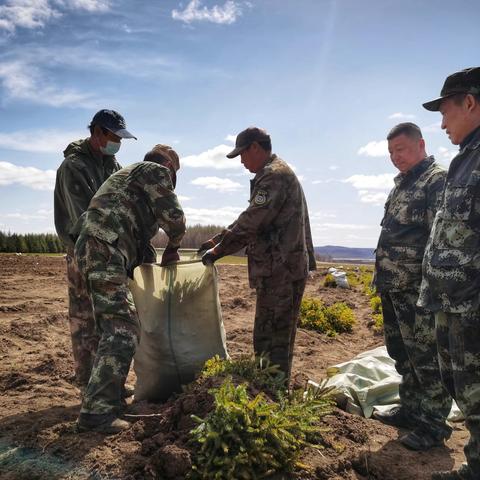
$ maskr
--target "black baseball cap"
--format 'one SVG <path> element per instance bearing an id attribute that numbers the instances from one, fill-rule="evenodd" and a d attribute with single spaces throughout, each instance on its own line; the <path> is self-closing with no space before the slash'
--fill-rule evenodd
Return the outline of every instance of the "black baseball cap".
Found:
<path id="1" fill-rule="evenodd" d="M 472 68 L 468 68 L 452 74 L 447 77 L 440 93 L 440 97 L 436 99 L 423 104 L 424 108 L 430 111 L 439 111 L 441 103 L 443 99 L 457 94 L 469 94 L 480 95 L 480 67 L 474 67 Z"/>
<path id="2" fill-rule="evenodd" d="M 267 132 L 263 129 L 255 127 L 249 127 L 238 134 L 236 140 L 235 144 L 235 148 L 230 153 L 226 155 L 229 158 L 233 158 L 237 156 L 244 150 L 249 147 L 252 143 L 257 142 L 269 142 L 271 146 L 271 139 Z"/>
<path id="3" fill-rule="evenodd" d="M 113 133 L 119 137 L 124 139 L 133 138 L 137 140 L 137 138 L 129 132 L 126 128 L 126 123 L 124 117 L 117 112 L 113 110 L 102 109 L 95 114 L 89 126 L 90 127 L 97 125 L 106 129 Z"/>

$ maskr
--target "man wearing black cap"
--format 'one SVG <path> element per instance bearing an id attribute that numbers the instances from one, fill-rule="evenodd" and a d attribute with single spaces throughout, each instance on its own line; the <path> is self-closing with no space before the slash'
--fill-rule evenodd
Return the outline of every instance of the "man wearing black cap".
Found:
<path id="1" fill-rule="evenodd" d="M 442 113 L 442 127 L 454 145 L 459 145 L 459 152 L 451 162 L 447 176 L 443 198 L 436 215 L 425 253 L 423 264 L 423 277 L 418 304 L 435 312 L 436 330 L 441 374 L 444 385 L 456 401 L 464 416 L 466 426 L 471 436 L 464 449 L 467 461 L 459 470 L 433 473 L 432 480 L 480 480 L 480 67 L 463 70 L 448 76 L 441 91 L 440 97 L 422 105 L 428 110 Z"/>
<path id="2" fill-rule="evenodd" d="M 306 201 L 302 188 L 294 172 L 285 162 L 271 152 L 272 148 L 270 136 L 262 129 L 251 127 L 243 131 L 237 136 L 234 150 L 227 155 L 228 159 L 240 155 L 242 164 L 255 176 L 251 183 L 251 192 L 249 206 L 227 229 L 202 245 L 198 251 L 206 251 L 202 258 L 203 264 L 210 264 L 222 257 L 247 247 L 249 278 L 250 286 L 256 289 L 257 297 L 254 331 L 254 350 L 256 355 L 267 354 L 272 364 L 278 364 L 288 383 L 292 365 L 293 351 L 300 305 L 308 272 L 316 268 Z"/>
<path id="3" fill-rule="evenodd" d="M 89 126 L 90 137 L 70 143 L 64 151 L 64 160 L 57 171 L 54 199 L 54 214 L 56 230 L 66 249 L 67 270 L 69 301 L 69 316 L 75 371 L 75 380 L 82 392 L 88 383 L 98 341 L 94 326 L 93 314 L 85 285 L 73 255 L 74 245 L 80 229 L 80 217 L 87 209 L 91 199 L 103 182 L 112 174 L 121 168 L 114 156 L 118 151 L 123 138 L 136 138 L 127 130 L 124 118 L 117 111 L 103 109 L 96 113 Z"/>

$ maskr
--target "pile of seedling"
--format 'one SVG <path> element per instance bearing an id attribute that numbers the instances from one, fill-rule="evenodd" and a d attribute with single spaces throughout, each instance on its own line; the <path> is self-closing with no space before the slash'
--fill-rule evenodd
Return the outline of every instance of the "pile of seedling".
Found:
<path id="1" fill-rule="evenodd" d="M 351 333 L 356 320 L 353 310 L 349 306 L 342 302 L 338 302 L 328 306 L 320 299 L 312 298 L 304 298 L 301 303 L 300 316 L 300 327 L 317 331 L 333 337 L 341 333 Z"/>
<path id="2" fill-rule="evenodd" d="M 265 478 L 276 472 L 290 472 L 306 467 L 298 460 L 305 447 L 321 448 L 322 434 L 325 430 L 321 425 L 321 418 L 332 411 L 331 389 L 319 388 L 287 392 L 283 374 L 263 358 L 257 359 L 242 357 L 236 360 L 225 360 L 215 357 L 206 363 L 199 381 L 214 377 L 224 378 L 220 386 L 209 390 L 214 399 L 213 409 L 202 418 L 192 415 L 197 426 L 190 431 L 190 448 L 192 452 L 192 470 L 187 479 L 246 480 Z"/>

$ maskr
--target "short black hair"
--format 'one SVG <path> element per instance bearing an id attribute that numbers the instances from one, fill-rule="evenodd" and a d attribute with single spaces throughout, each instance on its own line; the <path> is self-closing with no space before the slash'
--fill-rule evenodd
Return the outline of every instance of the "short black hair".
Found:
<path id="1" fill-rule="evenodd" d="M 393 127 L 390 131 L 387 136 L 388 141 L 393 139 L 402 134 L 407 136 L 410 138 L 419 140 L 423 138 L 421 130 L 417 125 L 411 122 L 405 122 L 397 125 Z"/>
<path id="2" fill-rule="evenodd" d="M 271 140 L 265 140 L 261 141 L 257 141 L 257 142 L 263 150 L 264 150 L 269 153 L 271 153 L 272 149 L 272 147 Z"/>
<path id="3" fill-rule="evenodd" d="M 468 94 L 469 93 L 460 93 L 459 94 L 455 94 L 452 98 L 455 105 L 461 105 Z M 476 94 L 469 94 L 473 96 L 478 104 L 480 104 L 480 95 Z"/>

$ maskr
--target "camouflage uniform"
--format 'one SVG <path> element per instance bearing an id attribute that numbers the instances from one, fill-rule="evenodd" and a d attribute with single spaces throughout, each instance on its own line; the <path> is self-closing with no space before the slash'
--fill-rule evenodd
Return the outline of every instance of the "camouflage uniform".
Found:
<path id="1" fill-rule="evenodd" d="M 474 478 L 480 478 L 480 272 L 480 127 L 467 137 L 461 145 L 459 153 L 452 161 L 448 172 L 442 201 L 438 210 L 426 249 L 423 265 L 423 278 L 418 304 L 434 311 L 436 319 L 436 329 L 442 379 L 464 415 L 471 437 L 465 448 L 465 454 Z"/>
<path id="2" fill-rule="evenodd" d="M 121 405 L 121 394 L 138 339 L 138 320 L 131 293 L 128 287 L 128 276 L 132 275 L 133 269 L 142 263 L 155 261 L 155 252 L 151 249 L 150 240 L 157 232 L 160 227 L 168 234 L 170 247 L 178 247 L 185 232 L 185 217 L 174 192 L 169 170 L 163 166 L 150 162 L 142 162 L 131 165 L 117 172 L 106 181 L 94 196 L 86 213 L 75 249 L 75 256 L 85 277 L 93 308 L 97 328 L 101 335 L 95 361 L 82 405 L 81 413 L 100 414 L 115 412 Z"/>
<path id="3" fill-rule="evenodd" d="M 295 174 L 286 163 L 273 154 L 266 165 L 259 171 L 251 182 L 251 192 L 249 206 L 223 234 L 219 246 L 224 255 L 235 252 L 247 245 L 249 279 L 251 288 L 256 288 L 257 298 L 254 332 L 254 349 L 257 356 L 265 352 L 274 364 L 278 364 L 289 379 L 293 356 L 293 350 L 300 306 L 308 272 L 316 268 L 306 201 L 302 188 Z"/>
<path id="4" fill-rule="evenodd" d="M 98 343 L 98 337 L 96 333 L 91 306 L 84 281 L 73 255 L 75 242 L 80 226 L 77 222 L 81 216 L 86 210 L 92 197 L 105 180 L 113 173 L 121 168 L 114 157 L 96 153 L 90 148 L 89 139 L 73 142 L 65 149 L 64 154 L 65 159 L 57 171 L 54 199 L 54 213 L 56 230 L 66 249 L 67 272 L 69 303 L 69 319 L 75 370 L 75 378 L 81 389 L 87 385 Z"/>
<path id="5" fill-rule="evenodd" d="M 451 429 L 444 423 L 451 407 L 451 398 L 441 383 L 434 327 L 435 323 L 433 313 L 416 306 L 422 275 L 421 270 L 424 251 L 445 179 L 446 172 L 434 162 L 433 157 L 428 157 L 404 174 L 399 174 L 395 179 L 395 186 L 387 199 L 380 237 L 376 251 L 375 285 L 381 296 L 383 310 L 385 342 L 389 354 L 395 361 L 396 370 L 402 377 L 399 392 L 402 408 L 428 431 L 435 436 L 442 438 L 449 436 Z"/>

